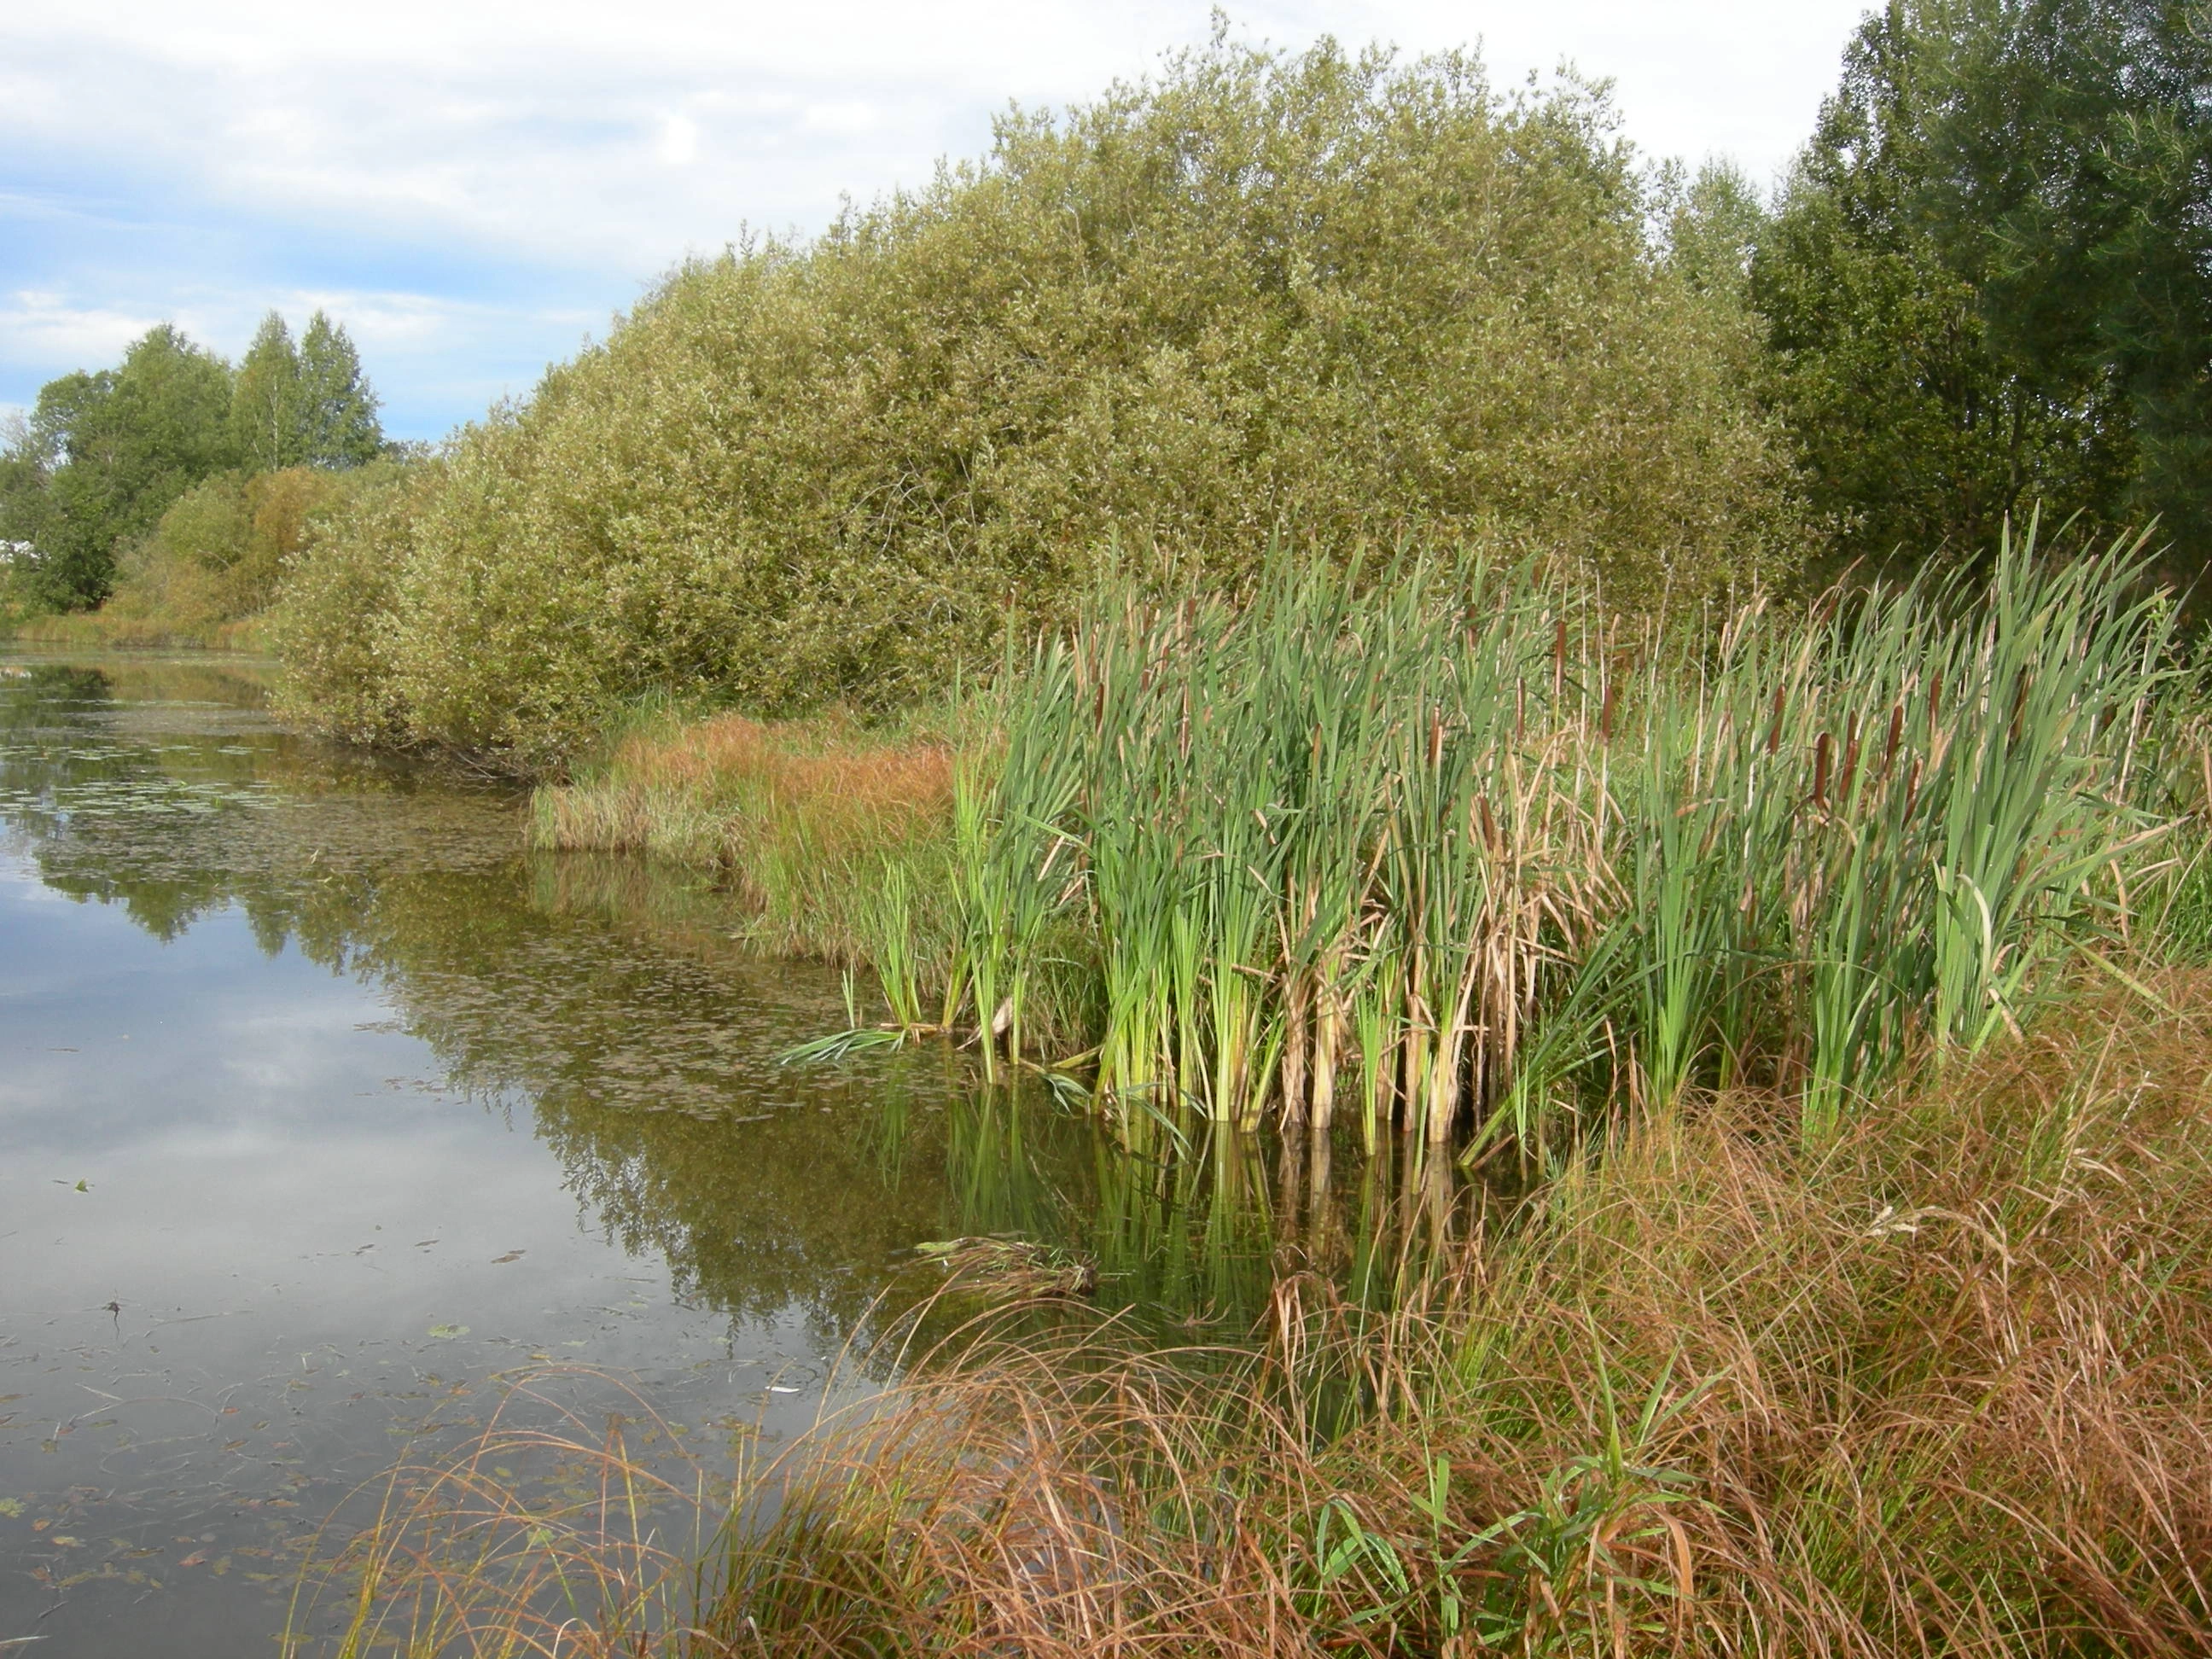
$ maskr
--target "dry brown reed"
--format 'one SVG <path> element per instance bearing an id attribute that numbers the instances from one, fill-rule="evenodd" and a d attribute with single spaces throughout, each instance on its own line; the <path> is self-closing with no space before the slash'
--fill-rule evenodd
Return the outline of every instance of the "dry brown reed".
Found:
<path id="1" fill-rule="evenodd" d="M 690 723 L 630 733 L 617 745 L 600 777 L 542 793 L 539 841 L 550 848 L 621 848 L 695 856 L 691 836 L 702 834 L 713 839 L 712 854 L 723 862 L 741 863 L 760 836 L 787 821 L 824 856 L 850 855 L 892 839 L 903 840 L 915 825 L 949 811 L 952 759 L 945 744 L 927 738 L 904 743 L 882 742 L 841 720 L 764 723 L 731 713 Z"/>
<path id="2" fill-rule="evenodd" d="M 1636 1124 L 1472 1245 L 1427 1295 L 1385 1315 L 1363 1312 L 1317 1277 L 1285 1278 L 1255 1352 L 1152 1352 L 1110 1323 L 1061 1343 L 969 1342 L 918 1368 L 896 1411 L 820 1450 L 771 1523 L 734 1546 L 728 1599 L 709 1626 L 731 1651 L 782 1654 L 1316 1654 L 2200 1655 L 2212 1647 L 2212 1016 L 2159 1017 L 2106 1001 L 1860 1121 L 1818 1153 L 1786 1133 L 1787 1108 L 1747 1096 L 1683 1103 Z M 2201 973 L 2160 982 L 2169 1006 L 2201 1010 L 2212 981 Z"/>
<path id="3" fill-rule="evenodd" d="M 295 1595 L 283 1653 L 482 1659 L 605 1659 L 681 1650 L 708 1583 L 700 1575 L 727 1489 L 634 1389 L 607 1374 L 575 1367 L 547 1367 L 493 1380 L 502 1397 L 487 1428 L 448 1458 L 402 1463 L 383 1482 L 367 1523 L 353 1530 L 348 1504 L 319 1537 Z"/>
<path id="4" fill-rule="evenodd" d="M 690 723 L 653 722 L 617 741 L 604 763 L 568 783 L 538 789 L 533 801 L 532 842 L 553 849 L 635 849 L 714 868 L 757 911 L 757 943 L 778 951 L 854 960 L 879 928 L 868 907 L 880 900 L 885 869 L 896 865 L 903 879 L 930 861 L 951 812 L 954 760 L 950 743 L 927 729 L 884 737 L 835 717 L 770 724 L 726 713 Z"/>

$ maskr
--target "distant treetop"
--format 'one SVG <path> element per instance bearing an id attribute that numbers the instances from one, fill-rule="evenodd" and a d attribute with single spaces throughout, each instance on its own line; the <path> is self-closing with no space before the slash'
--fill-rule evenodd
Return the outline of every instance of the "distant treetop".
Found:
<path id="1" fill-rule="evenodd" d="M 250 474 L 301 465 L 337 471 L 366 464 L 384 451 L 376 399 L 346 331 L 318 309 L 296 346 L 283 319 L 273 312 L 264 320 L 237 369 L 168 324 L 158 325 L 131 346 L 117 368 L 65 374 L 43 386 L 29 418 L 0 437 L 0 541 L 33 550 L 11 559 L 9 581 L 30 603 L 60 610 L 96 605 L 108 596 L 121 551 L 149 532 L 167 508 L 193 486 L 217 473 L 240 470 Z"/>

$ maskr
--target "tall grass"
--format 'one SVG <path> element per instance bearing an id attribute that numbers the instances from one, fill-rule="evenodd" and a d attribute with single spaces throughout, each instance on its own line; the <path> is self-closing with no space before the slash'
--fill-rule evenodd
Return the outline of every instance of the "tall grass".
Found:
<path id="1" fill-rule="evenodd" d="M 402 1462 L 383 1482 L 356 1530 L 349 1506 L 321 1534 L 295 1590 L 281 1650 L 288 1659 L 308 1651 L 356 1659 L 379 1655 L 476 1659 L 603 1659 L 679 1650 L 714 1588 L 703 1571 L 730 1480 L 685 1449 L 647 1401 L 618 1381 L 572 1367 L 495 1378 L 502 1397 L 489 1426 L 456 1454 L 441 1461 Z"/>
<path id="2" fill-rule="evenodd" d="M 2166 1015 L 2116 983 L 1848 1119 L 1817 1149 L 1772 1134 L 1773 1101 L 1743 1091 L 1620 1124 L 1387 1298 L 1364 1302 L 1317 1274 L 1280 1277 L 1247 1345 L 1188 1346 L 1064 1300 L 955 1331 L 912 1360 L 899 1387 L 727 1485 L 664 1493 L 661 1522 L 728 1515 L 720 1541 L 647 1540 L 635 1448 L 545 1443 L 581 1476 L 557 1504 L 519 1504 L 495 1467 L 533 1449 L 501 1443 L 398 1484 L 398 1501 L 337 1564 L 336 1650 L 368 1654 L 969 1655 L 1772 1656 L 2197 1656 L 2212 1645 L 2211 1328 L 2201 1311 L 2212 1290 L 2212 984 L 2201 969 L 2153 975 Z M 1397 1234 L 1419 1232 L 1431 1188 L 1407 1187 Z M 1255 1178 L 1249 1159 L 1215 1160 L 1224 1183 Z"/>
<path id="3" fill-rule="evenodd" d="M 714 868 L 756 907 L 755 940 L 765 949 L 853 957 L 866 951 L 890 986 L 902 983 L 900 949 L 942 951 L 945 882 L 939 826 L 951 800 L 952 759 L 949 741 L 918 720 L 895 736 L 875 736 L 833 718 L 770 726 L 728 713 L 684 721 L 674 710 L 647 708 L 608 743 L 605 760 L 566 784 L 539 789 L 532 798 L 532 841 L 549 849 L 631 849 Z M 900 997 L 896 1006 L 913 1013 L 913 999 Z"/>
<path id="4" fill-rule="evenodd" d="M 1071 639 L 1046 641 L 1002 678 L 989 755 L 959 769 L 951 811 L 959 945 L 945 973 L 988 1050 L 1088 1053 L 1101 1105 L 1126 1113 L 1140 1099 L 1198 1103 L 1219 1121 L 1330 1123 L 1340 1097 L 1422 1135 L 1555 1148 L 1612 1107 L 1664 1105 L 1686 1088 L 1747 1082 L 1783 1087 L 1815 1142 L 1903 1067 L 1973 1052 L 2022 1021 L 2067 963 L 2125 931 L 2132 896 L 2163 860 L 2160 787 L 2141 750 L 2172 678 L 2171 610 L 2127 548 L 2060 567 L 2038 561 L 2032 535 L 2000 550 L 1991 572 L 1831 595 L 1808 615 L 1753 601 L 1686 647 L 1619 633 L 1581 592 L 1525 566 L 1410 558 L 1346 573 L 1276 562 L 1248 599 L 1098 607 Z"/>
<path id="5" fill-rule="evenodd" d="M 1127 1124 L 1193 1109 L 1220 1122 L 1330 1125 L 1348 1103 L 1370 1146 L 1394 1125 L 1426 1140 L 1552 1158 L 1613 1112 L 1663 1107 L 1687 1089 L 1752 1085 L 1781 1091 L 1808 1144 L 1820 1143 L 1891 1079 L 1975 1051 L 2021 1024 L 2075 967 L 2110 961 L 2148 897 L 2155 931 L 2194 926 L 2171 836 L 2179 802 L 2202 795 L 2203 736 L 2185 721 L 2169 599 L 2147 586 L 2133 546 L 2059 564 L 2039 557 L 2032 530 L 1983 571 L 1831 593 L 1805 611 L 1758 598 L 1674 638 L 1609 619 L 1593 592 L 1530 564 L 1410 556 L 1343 568 L 1275 556 L 1245 596 L 1101 599 L 1076 629 L 1015 653 L 945 744 L 720 719 L 620 753 L 603 779 L 539 796 L 542 840 L 710 849 L 759 900 L 766 939 L 878 964 L 896 1025 L 954 1030 L 978 1046 L 988 1070 L 1042 1066 Z"/>
<path id="6" fill-rule="evenodd" d="M 2033 1038 L 1959 1063 L 1808 1151 L 1765 1133 L 1765 1109 L 1746 1096 L 1645 1119 L 1570 1162 L 1516 1217 L 1462 1247 L 1426 1297 L 1370 1314 L 1312 1278 L 1283 1279 L 1253 1349 L 1169 1352 L 1097 1329 L 954 1349 L 924 1364 L 894 1407 L 793 1465 L 771 1514 L 735 1534 L 707 1652 L 1129 1654 L 2199 1654 L 2212 1639 L 2207 1325 L 2196 1313 L 2212 1243 L 2203 1020 L 2156 1018 L 2118 988 Z M 2162 981 L 2175 1005 L 2202 1006 L 2202 975 Z"/>

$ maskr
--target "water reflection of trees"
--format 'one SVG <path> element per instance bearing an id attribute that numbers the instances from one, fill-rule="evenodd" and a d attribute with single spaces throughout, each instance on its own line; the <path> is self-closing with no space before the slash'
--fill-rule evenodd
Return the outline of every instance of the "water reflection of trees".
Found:
<path id="1" fill-rule="evenodd" d="M 1226 1332 L 1249 1325 L 1284 1263 L 1319 1267 L 1370 1294 L 1386 1294 L 1413 1260 L 1451 1231 L 1455 1200 L 1430 1171 L 1346 1155 L 1325 1146 L 1270 1147 L 1191 1121 L 1158 1124 L 1126 1143 L 1044 1097 L 975 1089 L 960 1057 L 939 1050 L 878 1058 L 848 1073 L 780 1069 L 776 1052 L 844 1021 L 836 977 L 824 969 L 750 958 L 730 938 L 741 919 L 695 878 L 631 860 L 525 854 L 513 794 L 281 732 L 259 714 L 260 686 L 216 671 L 154 664 L 125 671 L 44 668 L 0 681 L 0 806 L 10 846 L 57 891 L 118 906 L 156 939 L 173 939 L 214 911 L 235 907 L 265 952 L 285 950 L 376 984 L 462 1090 L 528 1116 L 589 1217 L 629 1249 L 664 1254 L 681 1296 L 741 1318 L 803 1316 L 827 1341 L 848 1333 L 888 1283 L 918 1294 L 926 1276 L 894 1272 L 919 1240 L 999 1232 L 1075 1245 L 1099 1259 L 1102 1296 Z"/>

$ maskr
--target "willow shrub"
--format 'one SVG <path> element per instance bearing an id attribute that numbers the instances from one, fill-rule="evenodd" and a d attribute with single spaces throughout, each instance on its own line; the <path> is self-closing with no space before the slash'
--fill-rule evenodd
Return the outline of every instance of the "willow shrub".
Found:
<path id="1" fill-rule="evenodd" d="M 353 496 L 387 481 L 396 468 L 387 462 L 347 472 L 301 465 L 253 474 L 234 471 L 215 474 L 179 497 L 145 538 L 123 550 L 117 585 L 105 611 L 112 618 L 195 631 L 257 614 L 273 602 L 285 568 L 312 532 L 318 518 L 338 511 Z"/>
<path id="2" fill-rule="evenodd" d="M 1600 94 L 1579 88 L 1501 98 L 1471 58 L 1268 53 L 1219 42 L 1061 115 L 1010 112 L 981 161 L 942 167 L 928 187 L 848 213 L 811 244 L 757 240 L 677 270 L 599 344 L 550 372 L 530 398 L 467 429 L 402 499 L 371 502 L 305 558 L 283 628 L 296 708 L 337 729 L 543 755 L 569 745 L 623 696 L 704 690 L 766 713 L 840 700 L 884 705 L 945 685 L 964 665 L 994 665 L 1007 616 L 1061 621 L 1114 552 L 1184 584 L 1236 586 L 1278 527 L 1315 547 L 1403 534 L 1528 550 L 1599 574 L 1624 604 L 1704 592 L 1770 562 L 1792 543 L 1772 443 L 1744 386 L 1754 344 L 1741 307 L 1675 273 L 1646 234 L 1656 204 Z"/>

